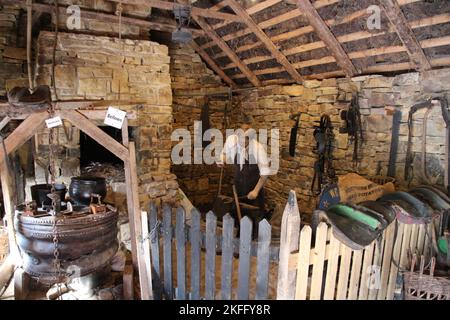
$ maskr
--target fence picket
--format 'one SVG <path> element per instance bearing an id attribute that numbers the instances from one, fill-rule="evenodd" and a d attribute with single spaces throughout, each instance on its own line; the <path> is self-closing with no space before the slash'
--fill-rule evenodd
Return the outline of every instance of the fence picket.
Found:
<path id="1" fill-rule="evenodd" d="M 277 300 L 291 300 L 295 298 L 295 286 L 296 270 L 289 270 L 289 263 L 291 252 L 298 250 L 300 226 L 300 216 L 295 191 L 291 190 L 289 194 L 288 201 L 284 210 L 282 218 L 280 241 L 279 264 L 278 272 L 277 293 Z"/>
<path id="2" fill-rule="evenodd" d="M 190 230 L 191 257 L 191 300 L 200 300 L 200 282 L 201 260 L 201 234 L 200 223 L 201 215 L 199 211 L 194 208 L 191 212 L 191 222 L 192 226 Z"/>
<path id="3" fill-rule="evenodd" d="M 306 300 L 307 295 L 308 283 L 308 279 L 310 263 L 310 256 L 311 244 L 312 230 L 310 226 L 306 226 L 302 228 L 300 234 L 300 238 L 298 259 L 297 266 L 296 292 L 295 297 L 296 300 Z"/>
<path id="4" fill-rule="evenodd" d="M 172 211 L 169 206 L 165 205 L 163 208 L 163 228 L 164 232 L 163 235 L 164 239 L 163 239 L 164 277 L 164 292 L 166 300 L 172 300 L 173 298 L 172 268 Z"/>
<path id="5" fill-rule="evenodd" d="M 351 270 L 350 280 L 349 285 L 348 300 L 356 300 L 357 298 L 360 281 L 361 273 L 361 269 L 363 250 L 354 250 L 353 252 L 353 256 Z"/>
<path id="6" fill-rule="evenodd" d="M 410 242 L 409 247 L 410 245 L 410 250 L 411 254 L 418 253 L 417 250 L 417 244 L 419 228 L 420 225 L 416 224 L 413 224 L 412 226 Z"/>
<path id="7" fill-rule="evenodd" d="M 185 252 L 186 250 L 185 217 L 185 212 L 183 208 L 179 207 L 176 213 L 176 236 L 177 250 L 176 248 L 177 256 L 177 290 L 176 292 L 177 300 L 186 300 L 186 256 Z"/>
<path id="8" fill-rule="evenodd" d="M 321 222 L 317 228 L 316 233 L 315 246 L 313 250 L 314 254 L 313 269 L 311 281 L 311 287 L 310 300 L 319 300 L 321 297 L 322 285 L 325 256 L 326 242 L 327 238 L 328 228 L 327 223 Z"/>
<path id="9" fill-rule="evenodd" d="M 400 258 L 400 267 L 406 269 L 408 266 L 408 252 L 410 249 L 409 245 L 412 228 L 412 225 L 408 224 L 407 223 L 404 227 L 402 243 Z"/>
<path id="10" fill-rule="evenodd" d="M 231 300 L 232 286 L 232 278 L 233 256 L 233 244 L 234 220 L 228 212 L 223 218 L 223 226 L 222 233 L 223 237 L 222 242 L 221 277 L 221 296 L 223 300 Z"/>
<path id="11" fill-rule="evenodd" d="M 339 257 L 340 242 L 336 238 L 331 231 L 330 237 L 330 241 L 328 253 L 327 271 L 326 276 L 325 283 L 324 296 L 324 300 L 333 300 L 335 295 L 336 281 L 337 270 Z M 332 228 L 329 229 L 332 231 Z"/>
<path id="12" fill-rule="evenodd" d="M 157 216 L 157 208 L 155 203 L 152 203 L 149 210 L 150 214 L 149 218 L 151 247 L 151 256 L 153 276 L 152 275 L 153 282 L 153 286 L 155 294 L 155 299 L 159 300 L 162 298 L 161 285 L 160 261 L 159 258 L 160 255 L 159 250 L 159 224 Z"/>
<path id="13" fill-rule="evenodd" d="M 151 282 L 152 276 L 151 278 L 152 266 L 150 250 L 149 227 L 148 213 L 142 210 L 141 215 L 141 219 L 142 235 L 143 239 L 142 243 L 143 257 L 145 264 L 145 270 L 142 270 L 148 275 L 144 278 L 149 280 L 149 287 L 150 289 L 152 284 Z"/>
<path id="14" fill-rule="evenodd" d="M 348 281 L 352 251 L 347 245 L 341 244 L 341 258 L 338 278 L 337 291 L 336 296 L 336 300 L 345 300 L 347 295 Z"/>
<path id="15" fill-rule="evenodd" d="M 205 298 L 208 300 L 214 300 L 215 296 L 215 275 L 216 247 L 216 233 L 217 219 L 213 212 L 207 212 L 206 221 L 206 256 L 205 279 Z"/>
<path id="16" fill-rule="evenodd" d="M 358 299 L 359 300 L 367 300 L 368 296 L 368 292 L 369 288 L 368 283 L 370 270 L 368 269 L 372 267 L 372 265 L 373 255 L 375 247 L 375 243 L 373 241 L 371 244 L 364 249 L 363 263 L 361 275 L 361 282 L 359 290 Z"/>
<path id="17" fill-rule="evenodd" d="M 394 245 L 395 227 L 395 223 L 392 223 L 386 230 L 384 236 L 385 240 L 383 260 L 382 262 L 380 282 L 380 288 L 378 292 L 377 300 L 385 300 L 387 295 L 387 288 L 389 277 L 390 269 L 392 258 L 392 254 Z"/>
<path id="18" fill-rule="evenodd" d="M 271 226 L 268 221 L 265 219 L 259 223 L 258 230 L 258 238 L 257 261 L 256 290 L 255 300 L 266 300 L 268 296 L 269 272 L 270 255 L 271 232 Z"/>
<path id="19" fill-rule="evenodd" d="M 252 221 L 246 216 L 240 221 L 240 243 L 239 254 L 238 277 L 238 291 L 237 296 L 238 300 L 249 300 L 249 287 L 250 265 L 250 254 L 252 235 Z"/>
<path id="20" fill-rule="evenodd" d="M 405 225 L 401 223 L 398 223 L 397 228 L 397 234 L 394 240 L 394 246 L 391 260 L 391 264 L 388 282 L 387 287 L 387 291 L 386 296 L 387 300 L 391 300 L 394 298 L 394 294 L 396 283 L 398 271 L 397 265 L 399 265 L 401 250 L 404 228 Z M 396 223 L 398 222 L 393 222 Z"/>

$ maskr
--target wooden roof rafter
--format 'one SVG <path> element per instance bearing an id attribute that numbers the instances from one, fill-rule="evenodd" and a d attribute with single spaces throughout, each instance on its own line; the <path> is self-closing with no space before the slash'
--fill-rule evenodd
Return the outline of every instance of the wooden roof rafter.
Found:
<path id="1" fill-rule="evenodd" d="M 206 35 L 214 41 L 221 49 L 221 50 L 225 52 L 231 61 L 233 61 L 236 65 L 254 86 L 259 87 L 261 83 L 254 73 L 249 69 L 247 65 L 245 65 L 230 47 L 226 43 L 214 30 L 203 18 L 199 17 L 193 17 L 196 23 L 202 28 Z"/>
<path id="2" fill-rule="evenodd" d="M 289 61 L 273 43 L 260 27 L 258 26 L 247 12 L 237 1 L 233 0 L 224 0 L 235 12 L 235 13 L 241 17 L 249 29 L 251 29 L 256 36 L 262 42 L 272 55 L 284 68 L 296 82 L 301 83 L 303 80 L 301 76 L 298 72 L 292 65 Z"/>
<path id="3" fill-rule="evenodd" d="M 298 0 L 298 6 L 301 10 L 303 14 L 307 19 L 321 40 L 325 43 L 327 47 L 331 52 L 339 66 L 344 70 L 347 76 L 351 77 L 357 74 L 358 72 L 345 51 L 344 50 L 324 21 L 309 0 Z"/>
<path id="4" fill-rule="evenodd" d="M 395 29 L 397 34 L 404 45 L 412 62 L 415 66 L 416 69 L 422 71 L 431 69 L 431 65 L 422 48 L 415 36 L 409 25 L 407 20 L 403 13 L 398 4 L 395 0 L 378 0 L 379 3 L 385 14 Z"/>

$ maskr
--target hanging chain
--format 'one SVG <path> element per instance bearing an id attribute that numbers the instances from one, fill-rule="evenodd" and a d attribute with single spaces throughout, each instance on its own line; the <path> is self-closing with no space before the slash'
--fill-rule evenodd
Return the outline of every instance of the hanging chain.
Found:
<path id="1" fill-rule="evenodd" d="M 53 253 L 54 259 L 53 263 L 56 271 L 57 287 L 60 298 L 61 292 L 60 283 L 62 274 L 61 267 L 61 263 L 59 257 L 59 243 L 57 227 L 57 223 L 58 217 L 57 218 L 58 208 L 57 197 L 59 196 L 56 192 L 56 168 L 55 149 L 56 145 L 55 140 L 55 131 L 57 135 L 58 133 L 57 128 L 51 128 L 49 135 L 49 167 L 50 173 L 51 193 L 51 197 L 52 203 L 51 207 L 53 218 L 53 227 L 52 232 L 54 249 Z M 53 117 L 54 115 L 54 105 L 52 104 L 50 108 L 50 116 Z"/>

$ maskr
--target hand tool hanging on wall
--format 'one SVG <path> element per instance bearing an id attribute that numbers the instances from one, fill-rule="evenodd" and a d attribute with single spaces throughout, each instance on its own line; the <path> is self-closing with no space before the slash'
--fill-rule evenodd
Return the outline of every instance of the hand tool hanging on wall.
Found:
<path id="1" fill-rule="evenodd" d="M 361 113 L 360 112 L 358 100 L 358 96 L 356 94 L 352 99 L 351 104 L 348 110 L 343 110 L 341 113 L 341 119 L 345 121 L 346 125 L 344 128 L 340 128 L 340 133 L 347 133 L 349 137 L 349 144 L 354 143 L 353 157 L 353 161 L 355 164 L 358 160 L 358 147 L 360 142 L 363 143 L 364 141 L 362 129 Z"/>
<path id="2" fill-rule="evenodd" d="M 206 100 L 201 112 L 201 117 L 202 128 L 202 132 L 201 133 L 203 138 L 205 132 L 209 129 L 210 129 L 209 108 L 209 98 L 207 97 L 206 96 Z M 202 144 L 203 148 L 205 148 L 211 143 L 208 141 L 204 141 L 202 137 Z"/>
<path id="3" fill-rule="evenodd" d="M 311 191 L 316 195 L 320 194 L 324 182 L 332 182 L 335 178 L 335 172 L 332 163 L 332 145 L 334 137 L 330 117 L 326 114 L 321 116 L 320 121 L 320 125 L 314 129 L 314 137 L 316 141 L 316 146 L 315 150 L 318 155 L 318 159 L 315 163 L 314 168 L 314 175 L 311 186 Z"/>
<path id="4" fill-rule="evenodd" d="M 294 126 L 291 130 L 290 137 L 289 152 L 290 156 L 294 157 L 295 155 L 295 151 L 297 143 L 297 139 L 299 123 L 300 121 L 301 113 L 297 113 L 299 114 L 292 115 L 290 118 L 295 120 L 296 122 Z"/>
<path id="5" fill-rule="evenodd" d="M 392 131 L 391 138 L 390 153 L 388 167 L 387 176 L 394 178 L 395 178 L 396 172 L 396 166 L 398 147 L 400 130 L 400 126 L 402 114 L 400 110 L 394 110 L 392 122 Z"/>
<path id="6" fill-rule="evenodd" d="M 439 101 L 441 108 L 441 113 L 446 126 L 445 153 L 445 162 L 444 169 L 445 173 L 444 182 L 445 186 L 449 191 L 449 177 L 450 173 L 448 167 L 450 153 L 449 150 L 450 128 L 450 117 L 448 107 L 448 103 L 445 97 L 437 97 L 415 105 L 411 107 L 408 117 L 408 138 L 405 165 L 404 179 L 409 183 L 411 182 L 413 169 L 414 155 L 412 150 L 413 115 L 418 111 L 427 108 L 423 120 L 422 143 L 421 158 L 422 174 L 424 179 L 429 180 L 426 170 L 426 143 L 427 127 L 426 123 L 432 108 L 435 106 L 434 101 Z"/>

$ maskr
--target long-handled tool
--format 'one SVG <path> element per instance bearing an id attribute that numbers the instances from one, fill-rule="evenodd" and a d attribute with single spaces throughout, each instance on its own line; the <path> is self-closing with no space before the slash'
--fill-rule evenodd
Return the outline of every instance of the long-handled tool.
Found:
<path id="1" fill-rule="evenodd" d="M 235 185 L 233 185 L 233 193 L 236 205 L 236 208 L 239 221 L 242 219 L 241 209 L 240 206 L 239 200 L 236 189 Z"/>

